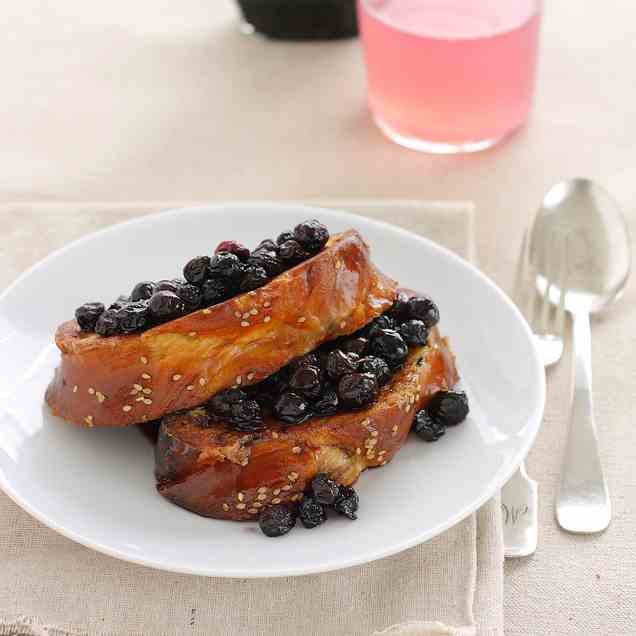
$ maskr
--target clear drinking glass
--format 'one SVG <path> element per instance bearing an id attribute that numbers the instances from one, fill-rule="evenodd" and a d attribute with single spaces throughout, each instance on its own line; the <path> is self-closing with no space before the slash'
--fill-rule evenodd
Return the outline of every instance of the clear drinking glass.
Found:
<path id="1" fill-rule="evenodd" d="M 358 14 L 366 62 L 370 108 L 377 124 L 388 137 L 399 144 L 413 149 L 437 153 L 472 152 L 490 147 L 521 126 L 528 117 L 533 97 L 541 8 L 541 0 L 358 0 Z"/>

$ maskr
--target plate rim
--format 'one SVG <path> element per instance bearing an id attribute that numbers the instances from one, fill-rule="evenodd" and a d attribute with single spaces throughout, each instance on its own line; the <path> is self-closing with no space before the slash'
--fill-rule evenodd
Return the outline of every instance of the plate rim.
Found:
<path id="1" fill-rule="evenodd" d="M 481 507 L 503 487 L 524 460 L 534 443 L 542 422 L 546 396 L 546 381 L 545 372 L 536 347 L 532 344 L 534 374 L 537 382 L 538 398 L 526 427 L 529 431 L 524 443 L 516 453 L 507 470 L 491 481 L 478 498 L 445 521 L 415 536 L 382 550 L 372 549 L 354 557 L 307 568 L 300 566 L 259 571 L 230 568 L 213 569 L 204 567 L 196 569 L 137 556 L 90 539 L 81 534 L 62 526 L 34 508 L 15 491 L 0 470 L 0 489 L 17 505 L 34 518 L 59 534 L 81 545 L 120 560 L 162 571 L 208 577 L 257 579 L 312 575 L 349 568 L 395 555 L 430 540 L 458 524 Z M 533 343 L 532 331 L 520 311 L 506 293 L 488 276 L 475 265 L 449 249 L 424 236 L 382 220 L 377 220 L 340 209 L 328 208 L 291 201 L 274 202 L 269 200 L 240 200 L 227 202 L 220 202 L 168 209 L 123 221 L 79 237 L 55 250 L 23 271 L 0 295 L 0 304 L 4 303 L 14 290 L 34 272 L 45 266 L 59 255 L 83 243 L 130 226 L 141 225 L 159 217 L 175 216 L 184 213 L 201 214 L 221 209 L 250 207 L 256 209 L 278 211 L 282 209 L 310 215 L 335 215 L 353 223 L 362 218 L 365 222 L 417 240 L 427 244 L 430 249 L 440 252 L 461 266 L 467 268 L 492 290 L 514 314 L 529 341 Z"/>

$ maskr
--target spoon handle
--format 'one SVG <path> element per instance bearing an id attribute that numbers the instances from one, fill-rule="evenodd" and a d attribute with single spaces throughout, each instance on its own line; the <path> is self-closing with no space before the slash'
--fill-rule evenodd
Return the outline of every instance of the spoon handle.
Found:
<path id="1" fill-rule="evenodd" d="M 592 393 L 591 342 L 590 317 L 588 313 L 583 312 L 573 315 L 573 394 L 568 436 L 561 478 L 561 482 L 556 504 L 557 521 L 564 530 L 575 533 L 594 533 L 603 531 L 610 524 L 611 508 L 608 490 L 605 480 L 599 454 L 597 433 L 594 419 Z"/>

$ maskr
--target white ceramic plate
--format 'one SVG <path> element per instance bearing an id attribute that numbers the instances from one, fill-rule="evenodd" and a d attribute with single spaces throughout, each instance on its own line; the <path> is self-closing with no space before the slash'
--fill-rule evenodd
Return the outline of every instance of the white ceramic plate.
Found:
<path id="1" fill-rule="evenodd" d="M 351 566 L 387 556 L 430 539 L 472 513 L 505 483 L 529 450 L 539 426 L 544 404 L 544 374 L 524 320 L 502 292 L 476 269 L 448 251 L 424 239 L 394 227 L 348 214 L 293 205 L 279 206 L 242 203 L 176 211 L 135 220 L 86 237 L 58 251 L 25 273 L 0 298 L 0 486 L 14 501 L 39 520 L 77 542 L 121 559 L 167 570 L 213 576 L 259 577 L 307 574 Z M 393 462 L 382 469 L 364 472 L 356 487 L 362 500 L 358 522 L 334 517 L 318 529 L 307 531 L 300 526 L 281 539 L 267 539 L 253 523 L 234 523 L 203 518 L 176 507 L 155 493 L 152 445 L 136 430 L 78 429 L 50 415 L 42 397 L 60 356 L 51 339 L 56 325 L 72 316 L 75 307 L 88 300 L 111 299 L 130 289 L 137 280 L 175 277 L 191 256 L 210 252 L 221 239 L 235 238 L 251 246 L 311 216 L 319 218 L 334 232 L 356 226 L 371 245 L 373 257 L 380 268 L 406 286 L 430 293 L 440 305 L 442 331 L 450 337 L 471 403 L 471 417 L 433 445 L 410 439 Z"/>

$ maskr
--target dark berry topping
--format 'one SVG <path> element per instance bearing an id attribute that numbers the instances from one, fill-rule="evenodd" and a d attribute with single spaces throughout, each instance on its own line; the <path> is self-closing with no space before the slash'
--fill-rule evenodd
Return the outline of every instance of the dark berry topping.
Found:
<path id="1" fill-rule="evenodd" d="M 242 262 L 246 262 L 250 255 L 250 251 L 247 247 L 240 243 L 236 241 L 224 241 L 219 244 L 215 250 L 215 254 L 222 252 L 227 252 L 236 255 Z"/>
<path id="2" fill-rule="evenodd" d="M 317 220 L 313 219 L 299 224 L 295 227 L 293 232 L 295 240 L 302 245 L 302 247 L 312 254 L 319 252 L 325 245 L 329 238 L 329 232 L 326 227 Z"/>
<path id="3" fill-rule="evenodd" d="M 107 310 L 112 310 L 117 311 L 121 310 L 129 301 L 127 297 L 121 296 L 115 301 L 115 302 L 108 306 Z"/>
<path id="4" fill-rule="evenodd" d="M 243 280 L 240 285 L 240 290 L 243 292 L 248 292 L 259 288 L 266 284 L 268 280 L 268 275 L 263 267 L 253 265 L 249 265 L 245 267 Z"/>
<path id="5" fill-rule="evenodd" d="M 406 293 L 402 291 L 399 292 L 392 308 L 387 313 L 398 323 L 405 321 L 409 316 L 408 302 L 411 297 Z"/>
<path id="6" fill-rule="evenodd" d="M 434 302 L 428 297 L 413 297 L 408 302 L 408 317 L 420 320 L 430 329 L 438 323 L 440 317 L 438 308 Z"/>
<path id="7" fill-rule="evenodd" d="M 118 315 L 118 310 L 112 309 L 108 309 L 100 315 L 95 325 L 95 332 L 99 335 L 105 337 L 113 336 L 120 333 Z"/>
<path id="8" fill-rule="evenodd" d="M 310 254 L 295 240 L 289 240 L 279 246 L 279 257 L 289 266 L 293 266 L 309 258 Z"/>
<path id="9" fill-rule="evenodd" d="M 150 317 L 150 311 L 148 301 L 139 301 L 125 304 L 119 311 L 117 317 L 120 331 L 125 334 L 137 332 L 143 330 L 146 326 Z"/>
<path id="10" fill-rule="evenodd" d="M 153 282 L 149 281 L 143 281 L 136 284 L 132 291 L 130 296 L 130 300 L 134 302 L 142 300 L 148 300 L 153 294 L 157 285 Z"/>
<path id="11" fill-rule="evenodd" d="M 300 503 L 298 507 L 298 512 L 299 518 L 303 526 L 308 529 L 314 528 L 322 524 L 327 518 L 325 509 L 322 504 L 317 501 L 314 497 L 306 495 Z"/>
<path id="12" fill-rule="evenodd" d="M 391 377 L 391 370 L 385 361 L 381 358 L 372 356 L 368 356 L 360 360 L 358 364 L 358 370 L 362 373 L 370 373 L 374 375 L 379 385 L 381 386 L 387 383 Z"/>
<path id="13" fill-rule="evenodd" d="M 381 330 L 387 330 L 385 329 L 394 330 L 395 328 L 395 321 L 389 315 L 385 314 L 376 318 L 367 328 L 367 336 L 371 339 L 377 335 Z"/>
<path id="14" fill-rule="evenodd" d="M 222 302 L 228 298 L 230 294 L 229 293 L 225 282 L 219 279 L 207 279 L 201 287 L 202 305 L 207 307 Z"/>
<path id="15" fill-rule="evenodd" d="M 281 394 L 276 400 L 273 407 L 274 415 L 280 420 L 288 424 L 297 424 L 306 419 L 309 414 L 309 404 L 302 396 L 290 391 Z"/>
<path id="16" fill-rule="evenodd" d="M 313 367 L 320 368 L 321 364 L 318 354 L 311 352 L 295 359 L 289 364 L 290 369 L 294 370 L 300 367 L 304 367 L 309 366 Z"/>
<path id="17" fill-rule="evenodd" d="M 222 280 L 230 291 L 237 291 L 243 276 L 243 265 L 237 256 L 228 252 L 218 252 L 212 259 L 209 268 L 210 278 Z"/>
<path id="18" fill-rule="evenodd" d="M 274 240 L 270 239 L 265 239 L 261 241 L 255 249 L 254 252 L 264 250 L 276 253 L 278 252 L 278 246 Z"/>
<path id="19" fill-rule="evenodd" d="M 399 332 L 405 342 L 411 346 L 423 346 L 428 342 L 429 330 L 426 326 L 423 321 L 416 319 L 410 319 L 403 323 L 399 327 Z"/>
<path id="20" fill-rule="evenodd" d="M 294 235 L 292 232 L 286 231 L 287 232 L 283 232 L 277 237 L 276 242 L 279 246 L 285 242 L 289 240 L 295 240 Z"/>
<path id="21" fill-rule="evenodd" d="M 446 427 L 440 422 L 436 420 L 425 410 L 422 410 L 417 413 L 413 424 L 412 429 L 423 441 L 432 442 L 437 441 L 445 432 Z"/>
<path id="22" fill-rule="evenodd" d="M 292 374 L 289 383 L 290 388 L 311 400 L 317 398 L 321 392 L 322 384 L 319 369 L 313 366 L 299 366 Z"/>
<path id="23" fill-rule="evenodd" d="M 376 377 L 370 373 L 352 373 L 341 378 L 338 384 L 338 394 L 340 402 L 343 406 L 353 409 L 358 409 L 366 407 L 373 403 L 377 398 L 379 390 L 379 386 Z"/>
<path id="24" fill-rule="evenodd" d="M 233 406 L 248 399 L 247 394 L 243 391 L 239 389 L 227 389 L 217 394 L 210 400 L 209 404 L 214 414 L 221 418 L 229 419 L 231 416 Z"/>
<path id="25" fill-rule="evenodd" d="M 202 300 L 202 294 L 201 290 L 198 286 L 188 283 L 184 283 L 178 287 L 177 295 L 185 302 L 187 309 L 191 311 L 199 308 Z"/>
<path id="26" fill-rule="evenodd" d="M 175 293 L 168 291 L 159 291 L 154 293 L 149 302 L 150 306 L 150 312 L 153 318 L 159 321 L 165 321 L 174 319 L 184 315 L 186 309 L 184 301 Z"/>
<path id="27" fill-rule="evenodd" d="M 296 520 L 296 510 L 287 504 L 280 504 L 265 508 L 261 513 L 259 517 L 259 527 L 264 534 L 269 537 L 279 537 L 289 532 L 295 526 Z"/>
<path id="28" fill-rule="evenodd" d="M 284 269 L 283 263 L 275 252 L 263 249 L 264 250 L 258 250 L 252 253 L 247 262 L 250 265 L 262 268 L 266 273 L 269 278 L 277 277 Z"/>
<path id="29" fill-rule="evenodd" d="M 400 334 L 393 330 L 387 329 L 380 329 L 374 336 L 370 344 L 370 350 L 373 355 L 383 358 L 389 366 L 394 368 L 403 363 L 408 354 L 408 348 Z"/>
<path id="30" fill-rule="evenodd" d="M 361 357 L 365 354 L 368 346 L 368 339 L 364 337 L 360 336 L 361 337 L 351 338 L 343 341 L 340 346 L 340 349 L 346 353 L 353 353 Z"/>
<path id="31" fill-rule="evenodd" d="M 341 485 L 338 496 L 334 504 L 334 510 L 352 520 L 356 520 L 357 517 L 356 513 L 359 507 L 359 497 L 353 488 Z"/>
<path id="32" fill-rule="evenodd" d="M 465 392 L 445 391 L 438 391 L 432 398 L 427 406 L 428 413 L 437 421 L 447 426 L 454 426 L 464 421 L 469 413 L 469 406 L 467 397 Z"/>
<path id="33" fill-rule="evenodd" d="M 202 285 L 203 283 L 209 275 L 209 268 L 211 260 L 209 256 L 198 256 L 189 261 L 185 266 L 183 270 L 184 278 L 190 283 L 196 285 Z"/>
<path id="34" fill-rule="evenodd" d="M 97 322 L 102 313 L 105 311 L 105 307 L 103 303 L 95 302 L 93 303 L 86 303 L 76 309 L 75 313 L 75 317 L 81 329 L 85 331 L 94 331 Z"/>
<path id="35" fill-rule="evenodd" d="M 336 481 L 332 479 L 325 473 L 320 473 L 311 481 L 311 489 L 317 501 L 322 504 L 327 505 L 331 505 L 335 502 L 339 495 L 340 490 L 340 486 Z"/>
<path id="36" fill-rule="evenodd" d="M 337 414 L 339 402 L 337 392 L 333 387 L 329 386 L 324 388 L 322 393 L 313 404 L 312 408 L 314 415 L 323 417 Z"/>
<path id="37" fill-rule="evenodd" d="M 240 431 L 247 432 L 255 432 L 264 429 L 264 422 L 261 407 L 255 399 L 246 399 L 230 405 L 230 410 L 229 423 L 235 428 Z"/>
<path id="38" fill-rule="evenodd" d="M 157 281 L 154 292 L 165 291 L 169 291 L 177 295 L 181 284 L 180 282 L 173 279 L 162 279 L 164 280 Z"/>
<path id="39" fill-rule="evenodd" d="M 273 374 L 257 385 L 259 392 L 266 395 L 271 399 L 267 401 L 273 401 L 273 399 L 285 391 L 289 386 L 289 379 L 290 375 L 288 366 Z"/>
<path id="40" fill-rule="evenodd" d="M 333 380 L 337 380 L 344 375 L 353 373 L 357 370 L 358 358 L 357 354 L 345 353 L 339 349 L 336 349 L 328 354 L 326 361 L 326 371 L 329 377 Z"/>

